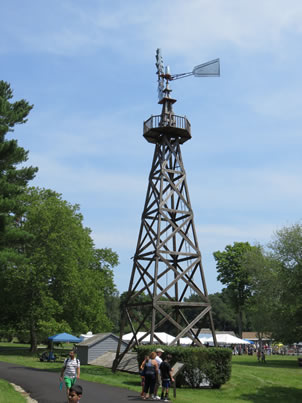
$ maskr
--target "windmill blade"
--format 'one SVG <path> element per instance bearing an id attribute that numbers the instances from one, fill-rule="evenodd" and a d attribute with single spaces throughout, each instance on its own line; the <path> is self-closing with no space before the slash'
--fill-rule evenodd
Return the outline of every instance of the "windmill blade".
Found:
<path id="1" fill-rule="evenodd" d="M 158 79 L 158 97 L 160 102 L 164 95 L 164 93 L 163 95 L 164 87 L 164 78 L 163 80 L 164 69 L 163 60 L 160 47 L 156 51 L 156 63 Z"/>
<path id="2" fill-rule="evenodd" d="M 159 47 L 156 51 L 156 66 L 158 70 L 157 74 L 163 74 L 164 72 L 163 60 L 161 52 L 161 50 Z"/>
<path id="3" fill-rule="evenodd" d="M 208 62 L 195 66 L 192 72 L 194 76 L 199 77 L 219 76 L 220 76 L 220 62 L 219 58 Z"/>

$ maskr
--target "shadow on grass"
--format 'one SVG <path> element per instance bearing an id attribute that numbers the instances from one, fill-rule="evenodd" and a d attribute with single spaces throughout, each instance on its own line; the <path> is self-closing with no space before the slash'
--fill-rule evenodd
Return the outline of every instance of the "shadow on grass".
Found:
<path id="1" fill-rule="evenodd" d="M 18 356 L 22 357 L 35 358 L 39 359 L 44 351 L 49 351 L 45 348 L 38 348 L 36 352 L 31 352 L 28 347 L 16 347 L 1 346 L 0 349 L 0 355 L 5 356 Z M 68 355 L 68 350 L 66 349 L 54 349 L 53 351 L 56 357 L 56 362 L 59 363 L 64 362 L 64 360 Z"/>
<path id="2" fill-rule="evenodd" d="M 266 368 L 264 367 L 273 368 L 282 368 L 297 369 L 298 365 L 297 361 L 293 360 L 267 360 L 266 363 L 258 362 L 256 359 L 254 362 L 248 361 L 232 361 L 232 365 L 234 366 L 238 365 L 240 366 L 261 367 Z"/>
<path id="3" fill-rule="evenodd" d="M 134 386 L 138 387 L 140 385 L 139 383 L 139 379 L 138 381 L 132 380 L 132 381 L 130 380 L 128 381 L 124 381 L 123 384 L 129 386 Z"/>
<path id="4" fill-rule="evenodd" d="M 250 402 L 265 403 L 280 402 L 293 403 L 297 402 L 302 403 L 302 389 L 281 387 L 275 386 L 265 386 L 258 389 L 257 393 L 244 394 L 240 396 L 240 400 L 245 400 Z"/>
<path id="5" fill-rule="evenodd" d="M 0 354 L 3 355 L 14 355 L 35 356 L 36 354 L 37 353 L 32 353 L 30 352 L 28 347 L 0 347 Z"/>
<path id="6" fill-rule="evenodd" d="M 111 370 L 112 369 L 99 366 L 82 365 L 81 368 L 81 372 L 86 374 L 100 376 L 111 376 L 113 375 Z"/>
<path id="7" fill-rule="evenodd" d="M 86 365 L 81 367 L 81 373 L 87 375 L 99 376 L 105 378 L 121 378 L 122 380 L 123 385 L 130 386 L 138 386 L 140 383 L 141 379 L 138 375 L 134 374 L 130 374 L 123 372 L 121 372 L 117 371 L 117 372 L 113 374 L 111 370 L 111 369 L 98 366 L 90 366 Z"/>
<path id="8" fill-rule="evenodd" d="M 24 370 L 40 372 L 58 372 L 58 370 L 56 369 L 50 369 L 46 368 L 44 369 L 38 368 L 28 367 L 21 365 L 15 365 L 17 366 L 12 366 L 7 370 L 13 369 L 13 370 L 21 368 Z"/>

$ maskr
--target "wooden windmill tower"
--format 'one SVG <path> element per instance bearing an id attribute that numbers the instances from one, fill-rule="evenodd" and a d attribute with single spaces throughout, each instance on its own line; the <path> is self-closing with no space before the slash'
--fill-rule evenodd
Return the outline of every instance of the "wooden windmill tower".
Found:
<path id="1" fill-rule="evenodd" d="M 159 48 L 156 55 L 159 90 L 159 102 L 162 106 L 162 113 L 156 116 L 152 115 L 144 124 L 144 136 L 147 141 L 155 145 L 153 160 L 149 177 L 148 187 L 141 222 L 127 297 L 123 302 L 119 343 L 113 369 L 114 371 L 126 352 L 141 341 L 146 334 L 150 336 L 150 345 L 155 342 L 164 343 L 157 333 L 165 326 L 169 325 L 174 338 L 170 345 L 178 344 L 181 337 L 189 337 L 194 345 L 201 345 L 198 337 L 201 320 L 207 316 L 216 346 L 216 339 L 211 311 L 194 222 L 193 214 L 181 152 L 181 145 L 191 139 L 191 127 L 186 117 L 174 115 L 173 104 L 177 101 L 170 97 L 171 90 L 169 86 L 169 81 L 191 75 L 198 76 L 219 76 L 219 59 L 197 66 L 189 73 L 171 75 L 168 65 L 164 71 L 161 54 Z M 133 334 L 127 348 L 122 354 L 120 350 L 122 337 L 127 321 Z M 194 293 L 196 302 L 187 300 Z M 138 332 L 146 332 L 143 337 L 138 338 Z"/>

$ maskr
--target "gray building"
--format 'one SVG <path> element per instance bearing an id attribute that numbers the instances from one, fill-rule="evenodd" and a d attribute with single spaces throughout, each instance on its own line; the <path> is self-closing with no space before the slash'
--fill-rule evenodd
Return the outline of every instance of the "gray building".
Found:
<path id="1" fill-rule="evenodd" d="M 100 333 L 93 336 L 83 341 L 77 345 L 77 357 L 82 365 L 88 364 L 109 351 L 114 352 L 116 351 L 118 342 L 120 338 L 112 333 Z M 126 341 L 121 343 L 121 351 L 124 351 L 127 345 Z"/>

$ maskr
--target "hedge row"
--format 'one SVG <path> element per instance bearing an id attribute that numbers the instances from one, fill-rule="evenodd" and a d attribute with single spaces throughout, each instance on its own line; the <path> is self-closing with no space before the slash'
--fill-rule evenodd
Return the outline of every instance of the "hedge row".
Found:
<path id="1" fill-rule="evenodd" d="M 231 375 L 231 362 L 232 354 L 230 349 L 209 347 L 187 347 L 177 346 L 155 345 L 142 345 L 137 347 L 137 356 L 139 365 L 143 362 L 145 355 L 149 355 L 153 351 L 160 347 L 164 350 L 162 358 L 164 359 L 167 354 L 172 355 L 172 367 L 177 361 L 185 364 L 182 371 L 177 377 L 177 386 L 188 385 L 193 388 L 199 388 L 203 384 L 208 383 L 211 388 L 218 388 L 229 380 Z"/>

